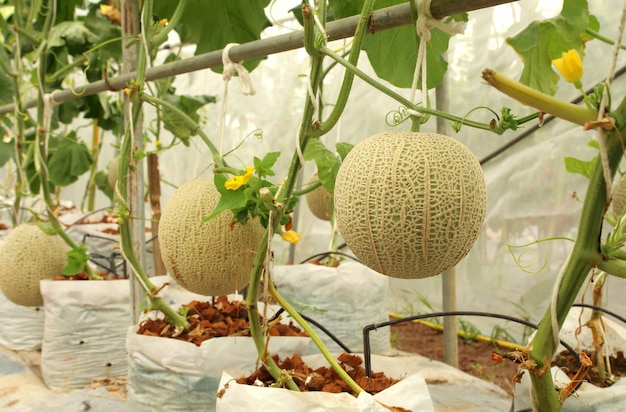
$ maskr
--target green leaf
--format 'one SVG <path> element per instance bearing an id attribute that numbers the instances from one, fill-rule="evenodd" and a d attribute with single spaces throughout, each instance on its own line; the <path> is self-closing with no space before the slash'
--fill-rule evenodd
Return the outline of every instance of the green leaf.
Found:
<path id="1" fill-rule="evenodd" d="M 265 15 L 265 9 L 271 0 L 189 0 L 180 22 L 175 27 L 183 43 L 197 44 L 195 54 L 197 55 L 224 48 L 228 43 L 237 43 L 241 44 L 260 39 L 260 33 L 271 24 Z M 179 1 L 157 1 L 154 5 L 153 12 L 159 19 L 170 18 Z M 243 62 L 244 66 L 249 70 L 253 70 L 259 63 L 260 58 Z M 221 72 L 221 67 L 212 70 Z"/>
<path id="2" fill-rule="evenodd" d="M 93 160 L 89 150 L 85 144 L 77 141 L 75 132 L 72 132 L 61 140 L 56 150 L 50 157 L 48 164 L 49 181 L 58 186 L 66 186 L 76 181 L 78 177 L 89 170 Z"/>
<path id="3" fill-rule="evenodd" d="M 506 40 L 524 60 L 524 68 L 520 80 L 523 84 L 547 94 L 552 95 L 556 93 L 559 76 L 552 68 L 552 61 L 561 57 L 563 52 L 574 49 L 584 56 L 584 45 L 583 40 L 587 38 L 585 32 L 586 28 L 599 26 L 597 20 L 589 14 L 587 0 L 565 0 L 560 15 L 553 18 L 541 21 L 535 21 L 531 23 L 519 34 Z"/>
<path id="4" fill-rule="evenodd" d="M 14 84 L 11 78 L 2 70 L 0 70 L 0 105 L 8 104 L 13 102 L 13 97 L 15 93 Z M 0 58 L 4 58 L 1 54 Z"/>
<path id="5" fill-rule="evenodd" d="M 56 2 L 56 9 L 55 20 L 57 23 L 65 21 L 73 20 L 75 15 L 75 10 L 77 6 L 81 6 L 83 4 L 83 0 L 65 0 Z"/>
<path id="6" fill-rule="evenodd" d="M 254 164 L 255 170 L 258 175 L 262 177 L 269 176 L 274 176 L 274 172 L 273 172 L 272 168 L 277 160 L 281 153 L 279 152 L 271 152 L 266 154 L 262 160 L 254 156 Z"/>
<path id="7" fill-rule="evenodd" d="M 336 149 L 338 154 L 339 154 L 341 160 L 343 161 L 354 146 L 354 145 L 349 143 L 343 142 L 338 142 L 336 145 Z"/>
<path id="8" fill-rule="evenodd" d="M 590 178 L 594 168 L 597 161 L 597 156 L 592 159 L 588 161 L 585 161 L 571 157 L 566 157 L 564 158 L 566 170 L 571 173 L 579 174 L 587 178 Z"/>
<path id="9" fill-rule="evenodd" d="M 173 105 L 188 115 L 193 121 L 197 123 L 200 117 L 197 111 L 206 104 L 216 102 L 216 97 L 206 95 L 196 96 L 179 96 L 171 94 L 165 94 L 163 97 L 164 100 Z M 162 114 L 162 119 L 165 129 L 171 132 L 182 141 L 185 146 L 189 146 L 189 138 L 196 133 L 196 129 L 191 127 L 186 121 L 181 118 L 174 112 L 166 107 L 163 107 Z"/>
<path id="10" fill-rule="evenodd" d="M 96 187 L 104 193 L 110 200 L 114 200 L 114 193 L 113 188 L 109 185 L 107 172 L 103 171 L 98 171 L 95 176 L 95 181 Z"/>
<path id="11" fill-rule="evenodd" d="M 0 140 L 0 167 L 4 166 L 8 161 L 14 157 L 14 150 L 15 150 L 13 142 L 4 142 L 1 138 Z M 0 127 L 0 132 L 2 132 L 2 127 Z"/>
<path id="12" fill-rule="evenodd" d="M 377 76 L 389 82 L 398 87 L 406 88 L 411 87 L 416 64 L 419 45 L 413 24 L 371 34 L 366 34 L 363 43 L 363 49 L 367 54 L 369 60 Z M 427 84 L 429 89 L 436 87 L 442 80 L 448 64 L 442 56 L 447 49 L 451 35 L 437 29 L 431 29 L 431 39 L 427 45 Z M 353 1 L 331 0 L 330 5 L 336 18 L 342 18 L 360 14 L 364 0 Z M 378 0 L 375 9 L 388 7 L 406 2 L 406 0 Z M 467 21 L 467 14 L 454 16 L 456 21 Z"/>
<path id="13" fill-rule="evenodd" d="M 303 154 L 306 161 L 314 160 L 317 167 L 318 177 L 322 185 L 327 190 L 332 193 L 334 189 L 336 175 L 341 164 L 340 160 L 336 157 L 334 153 L 325 147 L 323 143 L 318 139 L 312 139 L 308 144 Z"/>
<path id="14" fill-rule="evenodd" d="M 238 211 L 246 207 L 247 203 L 247 199 L 243 187 L 233 191 L 226 189 L 224 185 L 227 179 L 227 177 L 223 174 L 215 174 L 214 178 L 214 182 L 218 191 L 219 191 L 221 195 L 220 200 L 211 214 L 207 217 L 203 218 L 203 221 L 207 221 L 218 215 L 224 211 L 229 210 Z"/>
<path id="15" fill-rule="evenodd" d="M 71 250 L 67 254 L 67 264 L 62 270 L 62 274 L 69 276 L 74 275 L 80 273 L 84 270 L 86 265 L 89 260 L 89 254 L 85 245 L 81 245 Z"/>
<path id="16" fill-rule="evenodd" d="M 81 53 L 89 49 L 91 44 L 95 43 L 97 39 L 96 35 L 87 28 L 83 22 L 77 21 L 65 21 L 54 26 L 51 31 L 48 40 L 48 45 L 51 47 L 62 47 L 67 46 L 68 50 L 73 54 Z"/>

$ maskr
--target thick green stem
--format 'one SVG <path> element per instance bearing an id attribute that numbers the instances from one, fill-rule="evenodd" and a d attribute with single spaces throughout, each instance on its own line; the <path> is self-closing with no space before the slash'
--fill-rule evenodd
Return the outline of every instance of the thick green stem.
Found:
<path id="1" fill-rule="evenodd" d="M 143 101 L 149 103 L 156 107 L 164 107 L 176 114 L 180 119 L 184 121 L 200 136 L 211 152 L 216 168 L 222 168 L 226 166 L 217 148 L 198 124 L 185 113 L 177 107 L 160 98 L 143 94 L 138 97 Z"/>
<path id="2" fill-rule="evenodd" d="M 556 321 L 560 329 L 566 317 L 585 281 L 591 269 L 598 263 L 602 225 L 606 208 L 606 199 L 607 189 L 602 166 L 598 161 L 593 171 L 585 198 L 578 229 L 578 235 L 569 259 L 563 269 L 561 285 L 556 285 L 558 289 L 556 312 Z M 552 327 L 552 304 L 547 310 L 540 324 L 538 331 L 529 346 L 531 358 L 538 366 L 530 370 L 534 395 L 537 407 L 542 411 L 560 411 L 561 404 L 549 372 L 550 362 L 555 352 L 557 343 L 554 338 L 554 331 Z M 607 152 L 611 173 L 614 174 L 624 153 L 624 143 L 620 135 L 626 132 L 623 121 L 616 119 L 620 128 L 620 132 L 612 132 L 608 134 L 607 143 Z M 622 104 L 615 114 L 621 116 L 626 110 L 626 104 Z"/>
<path id="3" fill-rule="evenodd" d="M 500 134 L 503 132 L 494 129 L 488 124 L 472 121 L 443 112 L 417 105 L 413 103 L 396 92 L 387 87 L 380 82 L 368 75 L 327 47 L 321 48 L 322 53 L 333 59 L 370 85 L 390 97 L 397 101 L 408 109 L 413 110 L 420 113 L 433 115 L 458 123 L 479 129 L 486 130 Z"/>
<path id="4" fill-rule="evenodd" d="M 330 353 L 322 341 L 315 332 L 299 313 L 293 309 L 289 303 L 278 293 L 271 279 L 267 279 L 269 291 L 272 296 L 277 302 L 303 329 L 307 333 L 318 348 L 324 357 L 329 363 L 333 369 L 350 387 L 357 394 L 358 394 L 364 391 L 348 374 L 339 364 L 335 358 Z"/>
<path id="5" fill-rule="evenodd" d="M 176 28 L 176 26 L 180 20 L 188 4 L 188 0 L 180 0 L 177 5 L 171 17 L 168 22 L 168 24 L 161 29 L 158 34 L 157 34 L 152 38 L 151 43 L 153 46 L 157 46 L 166 40 L 167 40 L 169 32 Z"/>
<path id="6" fill-rule="evenodd" d="M 515 99 L 524 104 L 546 113 L 582 126 L 587 122 L 597 120 L 597 112 L 584 107 L 573 104 L 545 94 L 520 83 L 491 69 L 485 69 L 482 74 L 483 79 L 496 89 L 510 97 Z"/>
<path id="7" fill-rule="evenodd" d="M 258 293 L 260 286 L 260 281 L 263 271 L 265 263 L 265 258 L 269 240 L 269 227 L 265 233 L 260 244 L 253 266 L 250 283 L 248 287 L 248 292 L 246 296 L 246 305 L 248 312 L 251 336 L 255 344 L 259 358 L 276 381 L 281 381 L 284 377 L 281 370 L 273 359 L 266 350 L 264 334 L 258 310 Z M 286 382 L 289 389 L 299 391 L 298 387 L 293 380 L 289 378 Z"/>

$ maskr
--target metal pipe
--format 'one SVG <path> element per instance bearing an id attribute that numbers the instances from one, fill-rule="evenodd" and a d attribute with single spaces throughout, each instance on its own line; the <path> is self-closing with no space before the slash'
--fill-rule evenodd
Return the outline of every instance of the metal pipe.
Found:
<path id="1" fill-rule="evenodd" d="M 230 56 L 233 61 L 242 61 L 262 57 L 303 47 L 303 32 L 293 32 L 291 33 L 254 41 L 235 46 L 230 49 Z M 146 80 L 151 81 L 214 67 L 221 66 L 223 49 L 211 52 L 151 68 L 146 71 Z M 58 90 L 51 94 L 53 101 L 57 104 L 106 91 L 120 91 L 135 77 L 135 72 L 129 72 L 113 78 L 94 82 L 68 89 Z M 433 17 L 438 18 L 506 3 L 510 3 L 519 0 L 478 0 L 472 1 L 450 0 L 432 0 L 431 7 L 431 13 Z M 412 24 L 411 12 L 409 2 L 377 10 L 372 15 L 373 27 L 375 32 L 382 31 L 405 25 Z M 352 16 L 331 22 L 327 26 L 327 32 L 330 41 L 352 37 L 360 16 Z M 14 104 L 0 105 L 0 115 L 14 111 Z M 32 100 L 26 103 L 26 108 L 31 108 L 36 105 L 36 101 Z M 82 90 L 81 94 L 75 91 Z"/>

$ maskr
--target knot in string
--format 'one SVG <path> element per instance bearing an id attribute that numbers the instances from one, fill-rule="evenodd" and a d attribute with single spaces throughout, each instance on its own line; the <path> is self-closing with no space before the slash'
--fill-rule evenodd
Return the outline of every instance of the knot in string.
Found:
<path id="1" fill-rule="evenodd" d="M 417 33 L 422 41 L 429 41 L 431 38 L 430 30 L 433 28 L 437 28 L 451 35 L 464 33 L 467 23 L 454 21 L 446 22 L 433 18 L 431 11 L 431 0 L 416 0 L 418 16 L 417 15 L 416 27 Z"/>
<path id="2" fill-rule="evenodd" d="M 224 81 L 228 82 L 236 72 L 240 79 L 240 90 L 243 95 L 254 95 L 256 92 L 249 73 L 245 67 L 238 62 L 234 62 L 230 59 L 229 54 L 231 47 L 238 45 L 235 43 L 230 43 L 225 46 L 222 54 L 223 68 L 223 72 L 222 76 Z"/>
<path id="3" fill-rule="evenodd" d="M 424 107 L 428 107 L 428 91 L 426 75 L 427 71 L 426 62 L 426 44 L 431 38 L 431 34 L 430 29 L 437 28 L 451 35 L 464 33 L 466 27 L 465 22 L 455 22 L 457 21 L 445 22 L 434 18 L 430 10 L 431 0 L 415 0 L 418 15 L 416 21 L 416 32 L 420 39 L 415 70 L 411 90 L 410 99 L 413 103 L 418 80 L 421 71 L 421 90 Z M 407 112 L 414 116 L 421 116 L 421 113 L 408 108 Z"/>

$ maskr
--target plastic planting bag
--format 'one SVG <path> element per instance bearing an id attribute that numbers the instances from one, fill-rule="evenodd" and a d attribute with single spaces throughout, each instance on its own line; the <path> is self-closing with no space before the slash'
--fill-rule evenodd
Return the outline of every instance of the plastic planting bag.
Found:
<path id="1" fill-rule="evenodd" d="M 44 326 L 44 311 L 42 307 L 30 307 L 18 305 L 9 300 L 1 291 L 0 294 L 0 345 L 8 348 L 12 350 L 37 350 L 41 348 Z"/>
<path id="2" fill-rule="evenodd" d="M 421 374 L 414 373 L 407 376 L 406 360 L 401 357 L 394 358 L 373 355 L 372 360 L 372 371 L 383 372 L 387 376 L 402 380 L 374 396 L 362 392 L 357 399 L 348 393 L 307 392 L 296 392 L 281 388 L 269 388 L 235 383 L 237 378 L 249 375 L 249 371 L 235 370 L 225 371 L 220 382 L 217 408 L 218 412 L 278 411 L 301 412 L 321 411 L 328 412 L 386 412 L 390 410 L 377 403 L 380 402 L 388 406 L 401 407 L 411 411 L 430 412 L 435 410 L 427 385 Z M 315 368 L 328 365 L 322 355 L 303 356 L 303 360 L 310 368 Z"/>
<path id="3" fill-rule="evenodd" d="M 217 337 L 205 341 L 199 346 L 189 342 L 169 338 L 141 335 L 137 334 L 138 326 L 128 328 L 126 344 L 128 352 L 128 404 L 133 411 L 152 411 L 156 410 L 179 411 L 215 411 L 215 396 L 223 370 L 228 369 L 255 368 L 257 362 L 257 349 L 251 337 Z M 282 356 L 290 356 L 295 353 L 304 355 L 309 345 L 310 337 L 272 336 L 269 341 L 268 352 Z M 183 291 L 174 284 L 164 289 L 163 298 L 167 303 L 186 303 L 192 300 L 208 301 L 212 298 Z M 275 312 L 277 308 L 271 308 L 268 318 Z M 229 301 L 236 299 L 237 295 L 229 295 Z M 261 302 L 258 309 L 263 313 L 263 306 Z"/>
<path id="4" fill-rule="evenodd" d="M 353 352 L 363 352 L 363 328 L 374 323 L 389 321 L 388 295 L 389 287 L 388 277 L 380 274 L 359 263 L 351 261 L 344 261 L 337 267 L 329 267 L 312 264 L 288 265 L 275 266 L 271 276 L 279 292 L 297 311 L 314 320 L 334 335 Z M 388 327 L 370 332 L 370 345 L 372 353 L 384 354 L 390 350 L 390 335 Z M 314 327 L 318 335 L 331 352 L 343 352 L 344 350 L 325 333 Z M 309 354 L 318 353 L 316 345 L 310 345 Z"/>
<path id="5" fill-rule="evenodd" d="M 45 316 L 41 363 L 42 375 L 47 386 L 54 390 L 67 390 L 75 388 L 82 388 L 91 383 L 94 378 L 112 378 L 127 374 L 127 361 L 125 345 L 126 332 L 132 318 L 129 285 L 129 280 L 92 281 L 41 280 L 40 285 L 44 302 Z"/>

